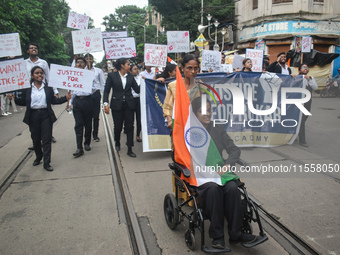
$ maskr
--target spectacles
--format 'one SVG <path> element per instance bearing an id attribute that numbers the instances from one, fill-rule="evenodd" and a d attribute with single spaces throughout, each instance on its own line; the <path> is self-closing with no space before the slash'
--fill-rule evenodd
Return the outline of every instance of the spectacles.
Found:
<path id="1" fill-rule="evenodd" d="M 185 67 L 185 70 L 186 68 L 189 72 L 190 71 L 194 70 L 195 72 L 199 71 L 199 67 L 195 66 L 197 67 L 187 66 L 189 67 Z"/>
<path id="2" fill-rule="evenodd" d="M 80 64 L 86 63 L 83 61 L 78 61 L 75 63 Z"/>
<path id="3" fill-rule="evenodd" d="M 301 67 L 301 69 L 309 70 L 309 67 Z"/>
<path id="4" fill-rule="evenodd" d="M 35 47 L 29 47 L 29 49 L 36 49 L 37 50 L 39 48 Z"/>

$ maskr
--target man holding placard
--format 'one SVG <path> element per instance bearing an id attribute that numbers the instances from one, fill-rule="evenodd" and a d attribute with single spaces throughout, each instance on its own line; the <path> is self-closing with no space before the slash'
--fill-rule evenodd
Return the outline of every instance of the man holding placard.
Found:
<path id="1" fill-rule="evenodd" d="M 93 133 L 92 131 L 94 141 L 99 142 L 100 140 L 98 136 L 99 122 L 99 118 L 101 102 L 101 94 L 100 92 L 104 90 L 105 82 L 104 74 L 102 70 L 93 66 L 94 58 L 93 60 L 93 55 L 92 55 L 88 53 L 84 56 L 87 62 L 87 69 L 92 71 L 95 73 L 95 77 L 93 81 L 92 90 L 92 95 L 91 95 L 93 106 L 92 112 L 93 124 Z"/>
<path id="2" fill-rule="evenodd" d="M 48 84 L 49 78 L 49 68 L 48 63 L 44 60 L 39 58 L 38 55 L 39 51 L 38 46 L 36 43 L 30 42 L 27 47 L 27 53 L 29 54 L 29 58 L 25 60 L 26 64 L 26 68 L 28 73 L 30 74 L 31 71 L 34 66 L 38 66 L 42 68 L 44 70 L 45 76 L 45 80 Z M 57 88 L 53 88 L 54 93 L 56 97 L 60 97 L 58 95 L 59 93 Z M 52 135 L 52 142 L 56 142 L 56 140 Z"/>
<path id="3" fill-rule="evenodd" d="M 86 151 L 90 151 L 91 149 L 90 145 L 91 141 L 92 121 L 92 111 L 93 107 L 91 95 L 93 93 L 89 92 L 77 91 L 72 91 L 72 97 L 73 113 L 75 121 L 75 128 L 74 126 L 76 136 L 77 150 L 73 155 L 76 159 L 84 154 L 83 145 L 83 141 L 84 127 L 85 129 L 85 136 L 84 147 Z M 86 59 L 83 57 L 77 57 L 75 61 L 75 68 L 85 69 L 86 65 Z"/>

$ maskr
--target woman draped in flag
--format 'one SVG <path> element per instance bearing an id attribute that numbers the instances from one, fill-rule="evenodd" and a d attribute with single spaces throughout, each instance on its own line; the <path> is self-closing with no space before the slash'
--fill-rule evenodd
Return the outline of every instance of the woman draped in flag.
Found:
<path id="1" fill-rule="evenodd" d="M 186 138 L 188 145 L 195 171 L 195 175 L 189 178 L 195 177 L 197 182 L 197 190 L 200 200 L 200 205 L 204 213 L 210 221 L 209 236 L 213 238 L 212 245 L 214 248 L 223 249 L 225 245 L 224 230 L 224 216 L 227 220 L 228 224 L 229 241 L 231 245 L 239 243 L 248 244 L 256 241 L 257 237 L 253 235 L 241 232 L 241 227 L 243 219 L 243 212 L 241 204 L 241 194 L 235 181 L 233 181 L 240 178 L 229 171 L 230 167 L 235 165 L 240 155 L 240 150 L 234 143 L 225 130 L 225 126 L 218 124 L 214 126 L 211 120 L 211 106 L 208 100 L 206 104 L 206 109 L 203 110 L 201 97 L 197 97 L 191 103 L 191 111 L 195 116 L 190 117 L 190 127 L 196 130 L 203 128 L 207 131 L 208 141 L 209 144 L 206 149 L 202 146 L 197 146 L 197 142 L 198 136 L 197 131 L 188 134 L 195 137 Z M 223 160 L 222 153 L 225 150 L 228 154 L 228 158 Z M 207 168 L 209 165 L 213 171 L 208 173 Z M 193 143 L 196 145 L 189 148 Z"/>
<path id="2" fill-rule="evenodd" d="M 181 68 L 184 75 L 184 84 L 190 99 L 190 101 L 199 96 L 201 92 L 200 91 L 199 86 L 194 79 L 199 71 L 199 60 L 195 55 L 189 54 L 184 57 L 181 63 Z M 167 92 L 166 97 L 163 104 L 163 114 L 166 119 L 168 128 L 172 128 L 173 105 L 174 105 L 176 90 L 176 81 L 169 83 Z"/>

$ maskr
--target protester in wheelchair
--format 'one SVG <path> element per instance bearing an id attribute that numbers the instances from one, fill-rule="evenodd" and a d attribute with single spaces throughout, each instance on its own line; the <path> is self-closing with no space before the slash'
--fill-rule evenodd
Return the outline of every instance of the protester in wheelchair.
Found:
<path id="1" fill-rule="evenodd" d="M 251 234 L 243 233 L 241 229 L 244 211 L 241 202 L 241 194 L 235 181 L 240 178 L 227 170 L 238 161 L 240 156 L 240 149 L 234 143 L 225 130 L 224 125 L 217 125 L 214 127 L 211 118 L 211 106 L 208 100 L 206 104 L 206 114 L 202 114 L 201 97 L 197 97 L 191 102 L 192 110 L 195 115 L 207 131 L 214 142 L 221 157 L 224 149 L 228 154 L 228 158 L 224 160 L 224 167 L 220 169 L 216 169 L 221 178 L 221 185 L 209 180 L 196 188 L 200 199 L 200 205 L 206 218 L 210 220 L 211 224 L 209 230 L 209 236 L 213 238 L 212 247 L 220 249 L 223 249 L 225 245 L 224 230 L 224 216 L 228 223 L 229 240 L 230 244 L 238 244 L 236 243 L 249 244 L 255 242 L 258 238 Z M 195 172 L 196 178 L 200 175 Z"/>

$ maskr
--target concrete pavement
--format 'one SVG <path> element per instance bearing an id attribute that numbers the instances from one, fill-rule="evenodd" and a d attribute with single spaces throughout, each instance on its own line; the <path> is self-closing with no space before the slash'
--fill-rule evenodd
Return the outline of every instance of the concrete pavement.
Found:
<path id="1" fill-rule="evenodd" d="M 56 114 L 62 113 L 54 128 L 54 134 L 58 141 L 52 146 L 52 164 L 55 170 L 51 173 L 44 170 L 42 166 L 32 167 L 34 156 L 30 158 L 13 182 L 0 199 L 0 254 L 132 254 L 126 228 L 119 219 L 102 124 L 100 128 L 101 142 L 91 142 L 92 150 L 76 160 L 71 154 L 76 150 L 73 117 L 64 111 L 65 105 L 54 107 Z M 340 178 L 339 173 L 317 174 L 295 172 L 279 174 L 244 173 L 239 174 L 246 184 L 249 193 L 284 224 L 323 254 L 340 254 L 339 238 L 340 234 L 340 216 L 339 183 L 332 177 Z M 122 145 L 120 156 L 136 213 L 140 221 L 150 254 L 186 254 L 191 251 L 185 246 L 184 235 L 187 226 L 180 225 L 175 231 L 170 230 L 165 223 L 163 212 L 163 200 L 165 195 L 172 192 L 171 173 L 167 166 L 170 161 L 170 152 L 142 153 L 142 145 L 136 142 L 134 148 L 137 158 L 133 159 L 126 155 L 125 136 L 122 134 Z M 306 135 L 310 147 L 304 148 L 297 144 L 271 148 L 242 148 L 242 158 L 256 166 L 297 166 L 313 163 L 322 164 L 340 164 L 339 156 L 340 140 L 336 139 L 339 131 L 340 100 L 333 98 L 325 99 L 314 97 L 312 107 L 312 116 L 307 121 Z M 4 139 L 0 151 L 1 162 L 0 171 L 0 180 L 31 144 L 28 128 L 24 129 L 19 137 L 13 130 L 20 129 L 19 117 L 13 117 L 5 119 L 1 116 L 0 127 L 8 125 L 11 118 L 16 128 L 6 128 L 6 135 L 12 132 L 8 139 Z M 259 246 L 249 250 L 237 245 L 231 247 L 233 254 L 288 254 L 272 237 L 269 241 Z M 199 232 L 195 236 L 198 244 L 195 254 L 203 254 L 199 249 Z M 207 245 L 211 241 L 207 236 Z"/>

